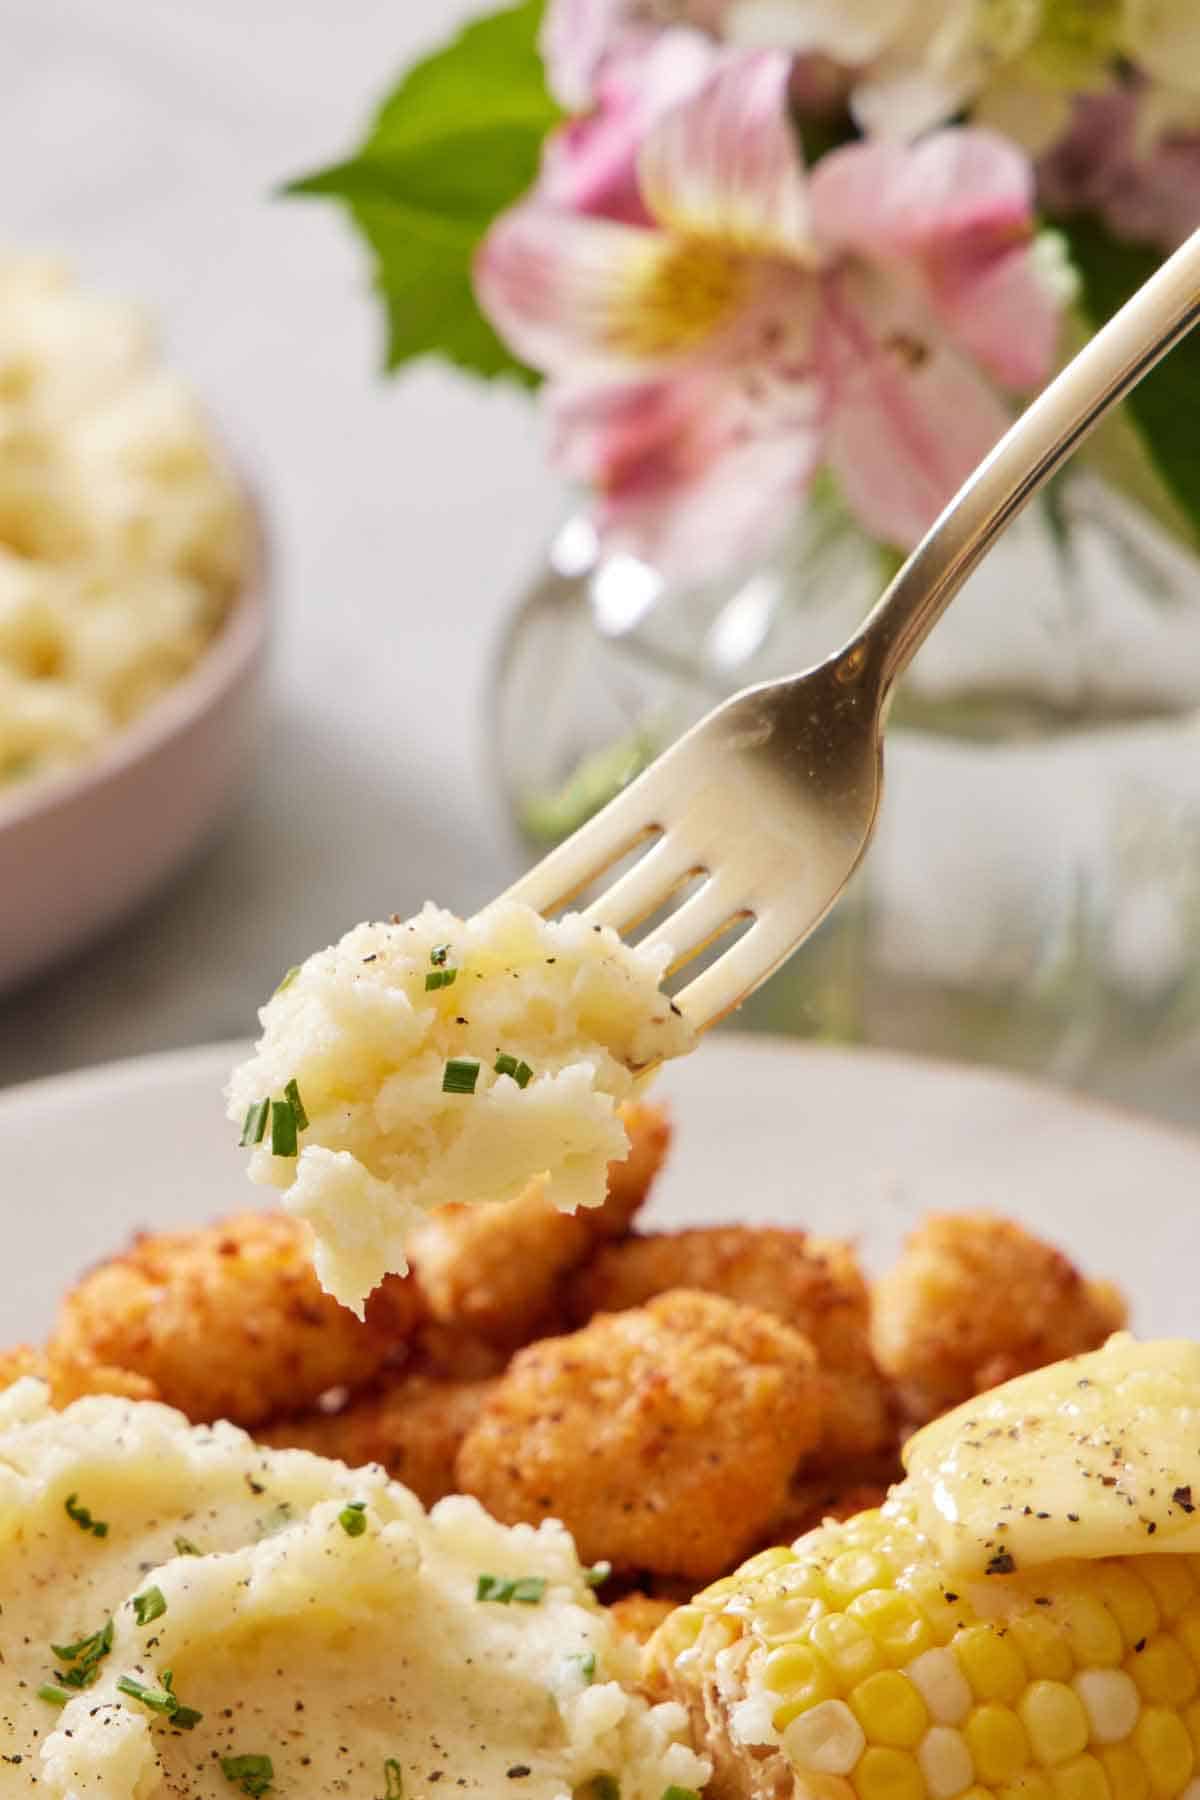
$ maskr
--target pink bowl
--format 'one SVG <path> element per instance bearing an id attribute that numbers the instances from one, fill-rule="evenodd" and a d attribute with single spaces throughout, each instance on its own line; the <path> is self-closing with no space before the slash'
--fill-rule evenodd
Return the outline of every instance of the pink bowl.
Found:
<path id="1" fill-rule="evenodd" d="M 168 876 L 186 858 L 219 818 L 246 765 L 260 710 L 267 619 L 261 539 L 255 547 L 250 574 L 213 643 L 195 667 L 97 755 L 64 774 L 19 784 L 0 803 L 0 990 L 14 986 L 116 922 Z"/>

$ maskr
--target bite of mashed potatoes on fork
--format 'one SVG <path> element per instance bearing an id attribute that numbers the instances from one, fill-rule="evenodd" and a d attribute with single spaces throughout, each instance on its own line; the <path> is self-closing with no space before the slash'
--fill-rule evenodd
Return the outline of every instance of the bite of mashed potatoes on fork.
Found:
<path id="1" fill-rule="evenodd" d="M 431 1210 L 446 1203 L 511 1201 L 533 1177 L 542 1177 L 549 1200 L 565 1212 L 604 1203 L 607 1165 L 628 1155 L 630 1141 L 617 1107 L 634 1093 L 640 1072 L 692 1048 L 693 1033 L 660 986 L 667 954 L 641 950 L 574 914 L 552 922 L 516 902 L 498 902 L 467 922 L 430 905 L 412 920 L 362 924 L 288 974 L 260 1015 L 264 1031 L 252 1057 L 235 1071 L 229 1089 L 229 1116 L 240 1125 L 253 1180 L 284 1189 L 284 1204 L 314 1228 L 316 1269 L 325 1289 L 361 1316 L 366 1297 L 387 1273 L 404 1271 L 412 1234 Z"/>

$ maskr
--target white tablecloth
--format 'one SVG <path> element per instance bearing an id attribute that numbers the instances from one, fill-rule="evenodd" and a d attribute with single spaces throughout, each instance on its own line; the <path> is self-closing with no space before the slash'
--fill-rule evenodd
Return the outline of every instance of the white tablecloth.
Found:
<path id="1" fill-rule="evenodd" d="M 232 825 L 175 886 L 105 944 L 0 1005 L 0 1084 L 123 1055 L 245 1033 L 280 970 L 363 915 L 412 910 L 429 894 L 462 909 L 483 900 L 517 865 L 495 802 L 480 711 L 499 624 L 562 507 L 529 405 L 513 388 L 490 389 L 431 365 L 383 380 L 380 325 L 361 248 L 333 205 L 273 198 L 282 181 L 347 152 L 372 105 L 407 59 L 470 9 L 451 0 L 334 5 L 324 0 L 202 0 L 194 6 L 127 0 L 6 0 L 0 25 L 0 243 L 65 252 L 91 284 L 141 297 L 159 314 L 173 360 L 199 385 L 261 493 L 272 538 L 277 618 L 272 701 L 257 774 Z"/>

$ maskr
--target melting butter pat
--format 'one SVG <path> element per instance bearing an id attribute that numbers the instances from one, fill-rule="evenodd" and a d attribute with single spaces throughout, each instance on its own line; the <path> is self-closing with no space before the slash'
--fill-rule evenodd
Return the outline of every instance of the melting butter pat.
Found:
<path id="1" fill-rule="evenodd" d="M 260 1014 L 263 1032 L 254 1054 L 232 1077 L 228 1111 L 251 1141 L 251 1178 L 285 1190 L 285 1204 L 314 1228 L 316 1271 L 326 1290 L 361 1315 L 367 1294 L 389 1272 L 404 1272 L 411 1232 L 427 1211 L 444 1203 L 506 1201 L 540 1176 L 552 1202 L 565 1211 L 603 1203 L 608 1163 L 626 1157 L 630 1143 L 616 1107 L 633 1093 L 639 1072 L 693 1047 L 693 1033 L 659 986 L 669 952 L 643 951 L 573 915 L 550 923 L 525 905 L 501 901 L 468 922 L 430 906 L 412 920 L 362 924 L 296 969 Z M 288 1091 L 302 1101 L 298 1129 L 289 1141 Z"/>
<path id="2" fill-rule="evenodd" d="M 1100 1350 L 1022 1376 L 960 1407 L 921 1430 L 905 1448 L 906 1493 L 915 1505 L 917 1524 L 951 1568 L 965 1575 L 1020 1570 L 1065 1558 L 1096 1558 L 1143 1553 L 1200 1551 L 1200 1343 L 1181 1340 L 1143 1343 L 1121 1333 Z"/>

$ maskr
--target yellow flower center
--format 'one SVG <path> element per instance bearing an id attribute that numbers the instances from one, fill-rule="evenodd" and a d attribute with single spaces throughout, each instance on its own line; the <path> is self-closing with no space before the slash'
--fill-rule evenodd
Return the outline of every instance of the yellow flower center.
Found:
<path id="1" fill-rule="evenodd" d="M 736 313 L 746 297 L 751 271 L 749 259 L 716 240 L 680 238 L 653 265 L 619 317 L 614 335 L 618 349 L 634 357 L 653 358 L 689 350 L 707 339 Z"/>

